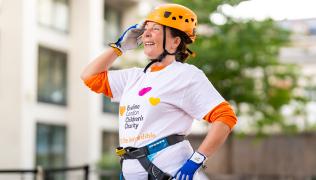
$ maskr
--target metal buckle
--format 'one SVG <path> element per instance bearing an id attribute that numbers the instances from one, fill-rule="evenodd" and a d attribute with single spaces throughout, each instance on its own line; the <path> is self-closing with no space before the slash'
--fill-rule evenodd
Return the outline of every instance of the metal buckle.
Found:
<path id="1" fill-rule="evenodd" d="M 124 149 L 125 148 L 120 147 L 116 148 L 116 154 L 119 156 L 124 156 L 122 155 L 126 154 L 126 150 Z"/>

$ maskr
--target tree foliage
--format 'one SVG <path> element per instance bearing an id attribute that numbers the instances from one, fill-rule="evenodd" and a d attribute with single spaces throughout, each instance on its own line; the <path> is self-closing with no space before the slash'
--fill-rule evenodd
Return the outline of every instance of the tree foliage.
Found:
<path id="1" fill-rule="evenodd" d="M 236 0 L 215 0 L 211 1 L 197 0 L 185 1 L 187 0 L 174 0 L 173 2 L 185 5 L 197 13 L 199 23 L 212 30 L 208 33 L 199 35 L 195 43 L 190 48 L 196 52 L 197 56 L 188 62 L 200 67 L 219 92 L 223 95 L 225 99 L 236 105 L 236 111 L 238 115 L 247 115 L 251 120 L 250 122 L 252 131 L 261 134 L 268 129 L 274 128 L 288 132 L 292 132 L 297 130 L 295 125 L 286 121 L 281 112 L 282 107 L 294 100 L 299 100 L 304 103 L 304 99 L 295 96 L 294 90 L 297 86 L 297 69 L 295 65 L 285 64 L 280 63 L 278 59 L 279 50 L 283 46 L 289 43 L 289 32 L 279 27 L 273 20 L 269 19 L 260 22 L 252 20 L 240 20 L 229 17 L 222 14 L 227 20 L 223 25 L 217 25 L 212 23 L 209 17 L 211 13 L 216 11 L 221 14 L 219 6 L 224 3 L 234 5 L 240 2 Z"/>

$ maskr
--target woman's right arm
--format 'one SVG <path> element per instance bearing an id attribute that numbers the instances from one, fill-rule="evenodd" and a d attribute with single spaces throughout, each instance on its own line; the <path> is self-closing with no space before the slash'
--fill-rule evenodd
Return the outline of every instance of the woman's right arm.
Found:
<path id="1" fill-rule="evenodd" d="M 118 55 L 114 48 L 108 48 L 101 54 L 97 57 L 85 67 L 80 76 L 83 81 L 87 80 L 90 77 L 97 74 L 108 70 L 111 66 L 115 59 L 117 59 Z"/>
<path id="2" fill-rule="evenodd" d="M 109 44 L 111 48 L 107 49 L 100 55 L 90 63 L 86 66 L 81 74 L 81 79 L 84 81 L 88 79 L 88 78 L 92 76 L 108 70 L 116 58 L 126 51 L 129 50 L 137 48 L 142 42 L 141 43 L 141 38 L 140 38 L 144 30 L 143 29 L 143 24 L 136 24 L 134 25 L 129 27 L 121 36 L 116 43 L 111 43 Z"/>

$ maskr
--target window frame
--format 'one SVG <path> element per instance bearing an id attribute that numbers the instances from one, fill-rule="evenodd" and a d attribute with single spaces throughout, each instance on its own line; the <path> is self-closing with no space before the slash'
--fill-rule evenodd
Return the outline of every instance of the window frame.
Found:
<path id="1" fill-rule="evenodd" d="M 68 104 L 68 55 L 66 52 L 57 50 L 44 46 L 40 46 L 42 45 L 38 46 L 38 54 L 37 73 L 37 102 L 40 103 L 44 103 L 61 106 L 67 106 Z M 50 98 L 45 99 L 45 98 L 40 96 L 40 89 L 41 91 L 40 85 L 41 67 L 40 60 L 41 62 L 41 51 L 45 51 L 50 55 L 46 55 L 49 57 L 49 65 L 48 67 L 52 66 L 52 61 L 56 61 L 57 59 L 61 61 L 65 61 L 62 66 L 64 69 L 65 70 L 62 75 L 61 75 L 63 79 L 61 83 L 65 86 L 63 87 L 62 87 L 64 94 L 63 93 L 64 97 L 63 100 L 61 102 L 57 102 L 50 100 L 46 100 Z"/>
<path id="2" fill-rule="evenodd" d="M 67 144 L 68 144 L 67 137 L 67 126 L 65 125 L 59 125 L 46 123 L 38 122 L 37 124 L 36 122 L 35 135 L 36 135 L 35 138 L 35 166 L 42 165 L 40 166 L 45 166 L 45 168 L 55 168 L 57 167 L 53 167 L 51 164 L 47 166 L 40 164 L 39 163 L 39 148 L 38 150 L 39 142 L 39 137 L 42 137 L 42 133 L 41 135 L 39 131 L 40 128 L 45 128 L 49 129 L 47 140 L 48 141 L 47 146 L 48 144 L 48 161 L 51 162 L 54 158 L 54 152 L 51 150 L 54 145 L 53 144 L 54 139 L 54 135 L 56 135 L 57 129 L 62 130 L 64 135 L 63 140 L 64 144 L 63 145 L 63 152 L 61 153 L 63 157 L 63 162 L 62 166 L 67 166 L 67 153 L 68 149 Z"/>
<path id="3" fill-rule="evenodd" d="M 106 1 L 104 2 L 103 11 L 103 37 L 104 45 L 106 45 L 110 42 L 114 42 L 118 37 L 120 34 L 122 30 L 123 18 L 123 9 L 118 8 L 110 3 Z M 116 22 L 117 27 L 115 27 L 116 31 L 115 30 L 116 34 L 114 35 L 115 34 L 107 36 L 105 35 L 108 33 L 107 29 L 109 29 L 107 20 L 109 13 L 107 14 L 108 11 L 110 11 L 115 14 L 116 17 L 118 17 L 118 21 Z"/>
<path id="4" fill-rule="evenodd" d="M 39 17 L 41 16 L 40 10 L 38 7 L 37 14 L 38 12 L 37 19 L 37 23 L 42 27 L 48 28 L 53 30 L 64 34 L 68 34 L 70 33 L 71 17 L 71 0 L 64 0 L 67 7 L 68 12 L 67 21 L 65 29 L 61 29 L 57 27 L 58 26 L 54 24 L 54 21 L 56 17 L 56 2 L 61 1 L 59 0 L 48 0 L 52 2 L 52 7 L 49 8 L 50 13 L 50 17 L 51 16 L 48 24 L 46 24 L 40 21 Z M 37 0 L 38 4 L 40 4 L 40 1 L 42 0 Z"/>

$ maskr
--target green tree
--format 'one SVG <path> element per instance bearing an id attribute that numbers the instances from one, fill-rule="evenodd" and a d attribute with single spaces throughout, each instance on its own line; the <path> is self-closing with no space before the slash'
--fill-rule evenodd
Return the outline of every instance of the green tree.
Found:
<path id="1" fill-rule="evenodd" d="M 298 71 L 295 65 L 283 64 L 278 61 L 278 54 L 281 47 L 289 43 L 289 37 L 290 33 L 277 25 L 273 20 L 269 19 L 260 22 L 252 20 L 239 20 L 225 15 L 218 6 L 224 3 L 235 5 L 239 3 L 239 0 L 228 0 L 224 1 L 220 0 L 211 1 L 197 0 L 192 1 L 180 0 L 175 0 L 171 2 L 182 4 L 197 12 L 199 24 L 209 27 L 211 33 L 200 34 L 195 42 L 190 48 L 197 53 L 197 57 L 188 61 L 202 69 L 213 84 L 225 98 L 237 107 L 236 111 L 238 115 L 246 115 L 252 119 L 251 122 L 252 131 L 259 135 L 264 134 L 265 130 L 270 129 L 273 127 L 284 132 L 295 132 L 297 129 L 295 125 L 287 122 L 281 113 L 281 108 L 293 100 L 299 101 L 304 103 L 304 99 L 300 97 L 296 97 L 293 91 L 297 86 Z M 215 11 L 223 15 L 227 21 L 222 25 L 216 25 L 210 21 L 210 14 Z"/>
<path id="2" fill-rule="evenodd" d="M 109 152 L 102 154 L 102 158 L 96 163 L 97 167 L 100 172 L 100 180 L 114 180 L 118 179 L 119 175 L 121 171 L 121 166 L 119 162 L 120 161 L 117 155 L 113 153 Z"/>

